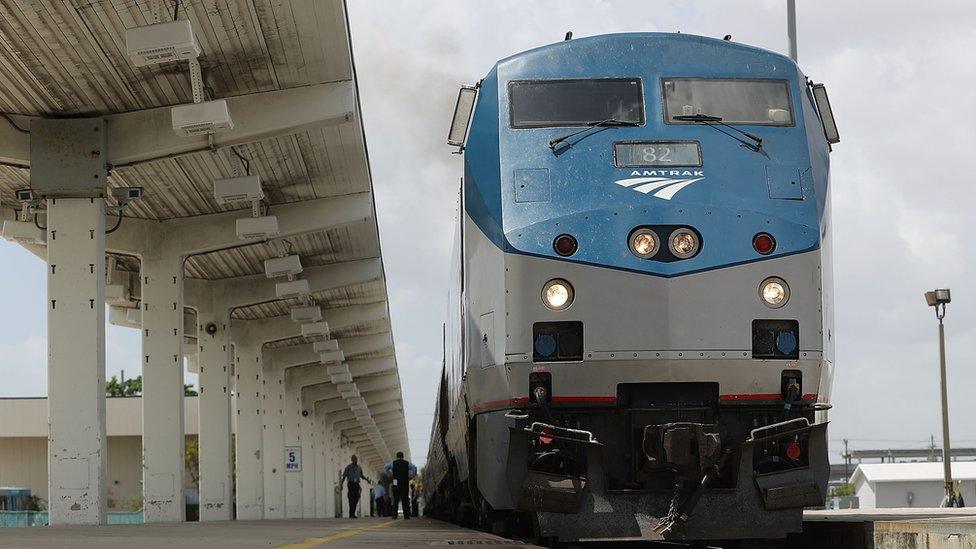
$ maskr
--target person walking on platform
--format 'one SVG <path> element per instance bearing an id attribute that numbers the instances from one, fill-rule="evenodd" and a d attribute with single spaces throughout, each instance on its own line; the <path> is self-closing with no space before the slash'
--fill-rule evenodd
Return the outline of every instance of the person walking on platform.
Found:
<path id="1" fill-rule="evenodd" d="M 386 503 L 385 499 L 386 491 L 381 480 L 375 484 L 372 490 L 372 493 L 374 500 L 376 512 L 376 516 L 381 517 L 386 516 Z"/>
<path id="2" fill-rule="evenodd" d="M 391 489 L 393 496 L 391 515 L 394 520 L 397 518 L 398 511 L 398 507 L 402 504 L 404 519 L 410 519 L 409 483 L 412 478 L 416 476 L 417 470 L 415 465 L 404 459 L 404 452 L 396 452 L 397 459 L 386 465 L 385 470 L 392 476 Z"/>
<path id="3" fill-rule="evenodd" d="M 349 518 L 357 518 L 356 511 L 360 499 L 361 491 L 360 480 L 364 479 L 371 483 L 370 479 L 364 476 L 362 469 L 358 464 L 358 459 L 356 455 L 351 455 L 351 463 L 344 468 L 340 481 L 340 492 L 345 481 L 348 479 L 349 483 L 347 496 L 349 504 Z"/>

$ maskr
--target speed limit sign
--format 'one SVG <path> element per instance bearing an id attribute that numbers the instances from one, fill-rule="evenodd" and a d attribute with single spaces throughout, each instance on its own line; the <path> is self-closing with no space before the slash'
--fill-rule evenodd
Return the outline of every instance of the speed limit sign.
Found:
<path id="1" fill-rule="evenodd" d="M 301 446 L 289 446 L 285 448 L 285 472 L 298 472 L 302 470 L 301 461 Z"/>

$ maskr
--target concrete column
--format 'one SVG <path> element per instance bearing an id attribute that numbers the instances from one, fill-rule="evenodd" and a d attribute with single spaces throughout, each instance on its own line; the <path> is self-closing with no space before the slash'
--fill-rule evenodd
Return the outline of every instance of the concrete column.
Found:
<path id="1" fill-rule="evenodd" d="M 143 466 L 144 522 L 179 522 L 185 519 L 184 482 L 184 449 L 185 445 L 183 407 L 183 310 L 182 291 L 183 269 L 182 258 L 177 254 L 154 250 L 155 254 L 143 256 L 141 267 L 142 284 L 143 414 Z"/>
<path id="2" fill-rule="evenodd" d="M 263 404 L 261 396 L 262 386 L 262 363 L 261 344 L 252 340 L 239 341 L 235 340 L 235 344 L 236 448 L 236 515 L 238 520 L 255 520 L 264 518 L 264 501 L 262 437 L 263 425 Z"/>
<path id="3" fill-rule="evenodd" d="M 289 375 L 287 369 L 284 378 L 284 448 L 302 447 L 301 434 L 301 391 L 294 374 Z M 290 471 L 286 470 L 284 475 L 285 487 L 285 512 L 286 518 L 304 518 L 303 486 L 303 474 L 299 471 Z"/>
<path id="4" fill-rule="evenodd" d="M 231 347 L 229 337 L 229 315 L 227 311 L 213 312 L 202 308 L 198 310 L 199 381 L 200 387 L 199 439 L 200 501 L 200 521 L 232 520 L 233 515 L 231 461 Z"/>
<path id="5" fill-rule="evenodd" d="M 321 480 L 319 484 L 322 495 L 322 504 L 319 513 L 326 518 L 335 516 L 334 486 L 337 481 L 334 459 L 334 443 L 330 427 L 323 412 L 317 411 L 316 415 L 318 419 L 320 438 L 319 448 L 321 459 Z"/>
<path id="6" fill-rule="evenodd" d="M 262 440 L 264 496 L 264 518 L 285 518 L 285 509 L 284 450 L 285 442 L 284 419 L 284 371 L 273 364 L 266 353 L 263 353 L 263 397 L 263 423 Z"/>
<path id="7" fill-rule="evenodd" d="M 302 475 L 303 497 L 303 517 L 308 518 L 316 518 L 316 481 L 318 460 L 316 459 L 317 445 L 316 423 L 314 417 L 310 410 L 301 410 L 302 417 L 300 421 L 300 434 L 303 460 Z"/>
<path id="8" fill-rule="evenodd" d="M 107 515 L 105 385 L 105 205 L 102 199 L 76 198 L 48 199 L 47 233 L 48 273 L 48 399 L 49 421 L 48 455 L 50 524 L 105 524 Z"/>
<path id="9" fill-rule="evenodd" d="M 324 427 L 324 423 L 319 415 L 315 413 L 316 439 L 316 461 L 315 484 L 315 518 L 325 518 L 328 516 L 327 511 L 327 487 L 328 471 L 326 451 L 328 444 Z M 314 414 L 314 402 L 309 407 L 310 411 Z"/>

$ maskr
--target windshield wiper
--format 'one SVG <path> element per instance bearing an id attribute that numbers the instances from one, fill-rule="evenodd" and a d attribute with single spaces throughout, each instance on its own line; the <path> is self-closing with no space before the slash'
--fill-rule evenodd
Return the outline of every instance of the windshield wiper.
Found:
<path id="1" fill-rule="evenodd" d="M 724 122 L 721 117 L 704 114 L 695 114 L 693 115 L 678 115 L 672 116 L 672 120 L 701 123 L 713 128 L 735 139 L 747 147 L 757 152 L 762 148 L 763 138 L 742 130 Z M 741 134 L 754 141 L 754 144 L 746 142 L 741 139 L 718 128 L 715 124 L 727 127 Z"/>
<path id="2" fill-rule="evenodd" d="M 597 128 L 615 127 L 624 126 L 639 126 L 638 122 L 620 120 L 611 118 L 605 120 L 587 123 L 587 128 L 556 138 L 550 140 L 548 145 L 551 150 L 555 152 L 558 144 L 565 142 L 568 139 L 577 135 L 592 131 Z M 572 144 L 567 144 L 567 146 L 572 146 Z"/>

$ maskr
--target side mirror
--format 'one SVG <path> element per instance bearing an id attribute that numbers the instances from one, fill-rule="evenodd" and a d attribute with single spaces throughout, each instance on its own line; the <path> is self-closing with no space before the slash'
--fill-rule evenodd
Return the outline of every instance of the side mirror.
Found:
<path id="1" fill-rule="evenodd" d="M 475 100 L 477 96 L 477 86 L 462 86 L 459 91 L 455 109 L 447 141 L 449 145 L 463 148 L 465 141 L 471 117 L 475 104 Z"/>
<path id="2" fill-rule="evenodd" d="M 812 92 L 815 103 L 820 116 L 826 139 L 831 144 L 837 144 L 840 140 L 839 133 L 835 121 L 824 84 L 813 83 L 811 87 Z"/>

